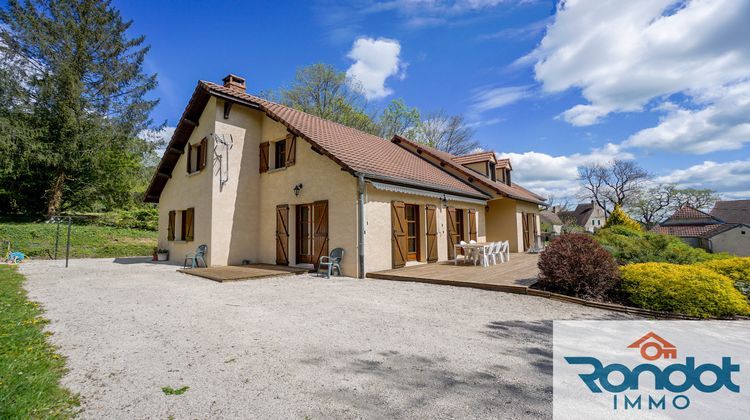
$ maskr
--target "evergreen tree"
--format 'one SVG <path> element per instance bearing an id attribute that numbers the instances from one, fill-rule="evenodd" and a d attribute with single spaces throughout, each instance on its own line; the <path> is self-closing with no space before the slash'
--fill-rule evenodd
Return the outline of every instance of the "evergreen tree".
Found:
<path id="1" fill-rule="evenodd" d="M 23 141 L 31 145 L 20 148 L 33 150 L 23 155 L 25 159 L 19 172 L 0 174 L 0 183 L 19 175 L 31 177 L 40 185 L 33 193 L 39 198 L 20 205 L 20 210 L 39 211 L 55 214 L 63 209 L 102 210 L 131 203 L 134 184 L 142 182 L 140 168 L 143 158 L 152 151 L 154 146 L 139 138 L 137 134 L 151 125 L 149 114 L 158 101 L 146 99 L 147 93 L 156 87 L 156 76 L 144 73 L 143 62 L 148 50 L 143 37 L 128 38 L 126 32 L 133 22 L 123 20 L 119 12 L 106 0 L 10 0 L 6 8 L 0 10 L 0 53 L 3 57 L 3 72 L 23 76 L 13 89 L 4 89 L 2 94 L 11 96 L 10 106 L 3 112 L 19 122 L 18 114 L 24 115 L 35 129 L 34 133 L 16 133 L 4 139 L 18 148 Z M 23 198 L 24 192 L 16 191 L 16 196 Z"/>

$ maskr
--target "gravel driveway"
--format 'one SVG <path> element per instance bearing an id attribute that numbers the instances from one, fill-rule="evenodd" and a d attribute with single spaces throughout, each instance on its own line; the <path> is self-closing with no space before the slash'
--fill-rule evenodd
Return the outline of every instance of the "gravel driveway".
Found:
<path id="1" fill-rule="evenodd" d="M 147 264 L 143 259 L 72 260 L 68 270 L 58 261 L 35 261 L 22 265 L 30 298 L 44 304 L 53 340 L 68 359 L 69 371 L 63 384 L 82 396 L 82 418 L 312 418 L 551 418 L 551 319 L 619 319 L 619 314 L 528 296 L 426 284 L 340 278 L 327 280 L 304 275 L 223 284 L 175 272 L 175 266 Z M 183 395 L 164 395 L 162 387 L 190 387 Z"/>

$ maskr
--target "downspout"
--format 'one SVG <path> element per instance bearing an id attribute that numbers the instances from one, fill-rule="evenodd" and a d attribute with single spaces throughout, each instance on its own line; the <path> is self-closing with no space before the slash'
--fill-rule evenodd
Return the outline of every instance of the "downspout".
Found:
<path id="1" fill-rule="evenodd" d="M 365 186 L 364 175 L 360 173 L 357 174 L 358 180 L 358 240 L 358 278 L 363 279 L 365 278 L 365 269 L 364 264 L 365 260 L 364 243 L 365 228 L 364 205 L 364 200 Z"/>

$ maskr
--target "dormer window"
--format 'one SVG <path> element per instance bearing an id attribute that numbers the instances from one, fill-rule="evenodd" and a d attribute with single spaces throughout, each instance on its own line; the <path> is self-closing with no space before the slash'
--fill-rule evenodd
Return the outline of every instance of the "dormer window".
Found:
<path id="1" fill-rule="evenodd" d="M 488 172 L 489 176 L 492 181 L 496 181 L 497 180 L 496 171 L 496 165 L 495 163 L 490 161 L 488 164 L 489 169 Z"/>

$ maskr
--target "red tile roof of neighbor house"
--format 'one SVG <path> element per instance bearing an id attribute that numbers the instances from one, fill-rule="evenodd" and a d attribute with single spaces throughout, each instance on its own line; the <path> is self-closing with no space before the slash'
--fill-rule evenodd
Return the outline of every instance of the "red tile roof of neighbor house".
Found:
<path id="1" fill-rule="evenodd" d="M 750 200 L 734 200 L 730 201 L 717 201 L 709 214 L 728 223 L 740 223 L 750 225 Z"/>
<path id="2" fill-rule="evenodd" d="M 657 225 L 651 229 L 652 232 L 681 237 L 705 237 L 710 234 L 715 230 L 721 228 L 726 225 L 718 224 L 709 224 L 707 225 L 675 225 L 667 226 Z"/>
<path id="3" fill-rule="evenodd" d="M 317 152 L 327 155 L 345 170 L 353 174 L 360 173 L 366 177 L 382 181 L 402 184 L 478 198 L 489 198 L 476 188 L 423 159 L 407 151 L 388 140 L 251 95 L 234 88 L 223 86 L 209 82 L 200 81 L 178 125 L 146 194 L 146 201 L 158 202 L 159 197 L 175 165 L 180 153 L 187 141 L 197 120 L 211 95 L 258 109 L 273 119 L 285 125 L 290 132 L 308 141 Z"/>
<path id="4" fill-rule="evenodd" d="M 686 205 L 680 208 L 671 216 L 668 219 L 651 229 L 652 232 L 667 234 L 682 237 L 707 237 L 712 236 L 718 232 L 726 230 L 726 224 L 722 221 L 704 212 Z"/>
<path id="5" fill-rule="evenodd" d="M 545 200 L 542 196 L 538 195 L 515 183 L 508 185 L 501 182 L 493 181 L 489 178 L 483 176 L 455 161 L 456 156 L 424 144 L 413 141 L 401 136 L 395 135 L 391 141 L 419 154 L 424 156 L 424 153 L 433 156 L 443 168 L 447 167 L 451 168 L 473 184 L 476 180 L 477 189 L 485 187 L 500 195 L 509 197 L 518 200 L 539 204 L 545 204 Z"/>

